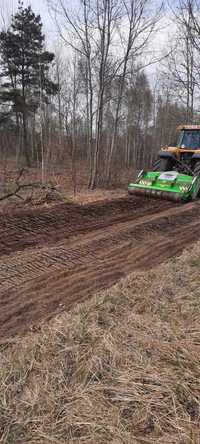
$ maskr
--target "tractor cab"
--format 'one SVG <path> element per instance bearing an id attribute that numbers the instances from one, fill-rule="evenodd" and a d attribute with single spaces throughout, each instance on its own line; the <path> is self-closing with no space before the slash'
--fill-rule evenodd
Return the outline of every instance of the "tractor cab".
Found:
<path id="1" fill-rule="evenodd" d="M 199 174 L 200 168 L 200 125 L 182 125 L 177 128 L 179 134 L 177 146 L 171 146 L 163 147 L 158 154 L 158 159 L 153 166 L 153 171 L 166 171 L 175 170 L 180 173 L 186 174 L 193 175 Z"/>
<path id="2" fill-rule="evenodd" d="M 184 127 L 179 127 L 180 131 L 180 133 L 178 139 L 177 147 L 181 149 L 188 150 L 200 150 L 200 126 L 182 126 Z"/>

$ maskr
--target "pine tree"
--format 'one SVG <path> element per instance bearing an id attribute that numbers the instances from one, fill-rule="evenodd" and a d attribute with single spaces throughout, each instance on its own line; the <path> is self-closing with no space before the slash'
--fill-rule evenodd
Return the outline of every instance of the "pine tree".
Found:
<path id="1" fill-rule="evenodd" d="M 28 144 L 28 121 L 30 116 L 37 111 L 41 100 L 47 102 L 49 96 L 57 93 L 57 85 L 49 79 L 49 69 L 54 58 L 54 54 L 44 49 L 45 38 L 42 32 L 42 24 L 40 15 L 35 15 L 30 6 L 24 8 L 23 3 L 19 1 L 17 13 L 12 17 L 10 29 L 0 33 L 0 43 L 1 71 L 0 76 L 2 80 L 0 99 L 0 104 L 9 104 L 10 116 L 15 116 L 18 130 L 22 119 L 23 133 L 23 153 L 26 159 L 27 165 L 30 165 L 30 152 Z M 8 118 L 8 109 L 6 112 Z"/>

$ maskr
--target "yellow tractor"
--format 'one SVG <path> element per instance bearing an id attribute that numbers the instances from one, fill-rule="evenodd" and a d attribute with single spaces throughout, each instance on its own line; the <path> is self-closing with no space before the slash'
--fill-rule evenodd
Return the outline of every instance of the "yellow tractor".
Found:
<path id="1" fill-rule="evenodd" d="M 180 173 L 190 174 L 195 175 L 200 173 L 200 125 L 180 125 L 177 129 L 179 132 L 178 142 L 176 147 L 163 147 L 159 153 L 158 158 L 153 167 L 153 171 L 170 171 L 174 169 Z"/>
<path id="2" fill-rule="evenodd" d="M 194 200 L 200 193 L 200 125 L 182 125 L 178 127 L 179 133 L 178 143 L 176 147 L 163 147 L 158 154 L 158 158 L 154 164 L 151 171 L 147 171 L 141 170 L 135 182 L 129 184 L 128 189 L 129 194 L 146 195 L 176 201 L 185 201 Z"/>

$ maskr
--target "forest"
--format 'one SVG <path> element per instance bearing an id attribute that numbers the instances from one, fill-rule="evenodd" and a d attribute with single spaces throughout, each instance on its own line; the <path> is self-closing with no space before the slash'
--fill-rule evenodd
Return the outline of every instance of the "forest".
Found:
<path id="1" fill-rule="evenodd" d="M 0 395 L 0 444 L 200 444 L 200 150 L 200 128 L 199 103 L 200 81 L 200 0 L 57 0 L 0 0 Z M 180 125 L 178 148 L 174 148 Z"/>
<path id="2" fill-rule="evenodd" d="M 80 0 L 74 6 L 67 0 L 47 0 L 46 6 L 49 22 L 55 31 L 53 42 L 46 37 L 41 16 L 36 13 L 31 6 L 19 1 L 14 12 L 10 14 L 4 5 L 0 6 L 0 156 L 2 162 L 12 159 L 16 166 L 35 167 L 41 172 L 41 179 L 44 183 L 50 167 L 67 165 L 70 169 L 74 184 L 83 168 L 87 172 L 87 188 L 92 189 L 98 186 L 106 186 L 120 181 L 120 177 L 127 171 L 150 167 L 155 159 L 160 146 L 176 143 L 176 127 L 182 123 L 199 123 L 198 103 L 199 89 L 200 17 L 198 2 L 191 0 L 181 0 L 175 5 L 171 6 L 149 0 Z"/>

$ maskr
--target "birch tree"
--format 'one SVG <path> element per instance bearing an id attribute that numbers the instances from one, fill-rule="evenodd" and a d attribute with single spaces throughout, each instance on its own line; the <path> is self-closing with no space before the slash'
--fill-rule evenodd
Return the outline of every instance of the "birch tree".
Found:
<path id="1" fill-rule="evenodd" d="M 147 47 L 151 36 L 154 31 L 160 17 L 161 7 L 152 16 L 149 12 L 150 2 L 147 0 L 123 0 L 124 15 L 123 19 L 127 25 L 128 32 L 122 34 L 121 27 L 119 30 L 122 44 L 124 51 L 124 56 L 119 65 L 121 69 L 119 77 L 119 92 L 116 103 L 116 107 L 113 131 L 107 165 L 107 183 L 110 179 L 112 160 L 116 147 L 118 128 L 121 107 L 126 79 L 127 77 L 130 58 L 134 59 L 135 64 L 138 58 Z"/>
<path id="2" fill-rule="evenodd" d="M 193 0 L 180 0 L 175 10 L 172 11 L 173 15 L 173 23 L 176 27 L 176 31 L 173 36 L 171 46 L 170 55 L 166 63 L 166 69 L 164 70 L 164 74 L 166 81 L 168 77 L 168 84 L 173 83 L 173 88 L 179 102 L 185 106 L 187 111 L 186 116 L 186 123 L 192 123 L 194 115 L 194 100 L 197 89 L 199 88 L 198 83 L 199 72 L 198 53 L 197 48 L 195 48 L 195 35 L 194 28 L 197 24 L 194 25 L 195 16 L 194 15 L 194 4 Z"/>

